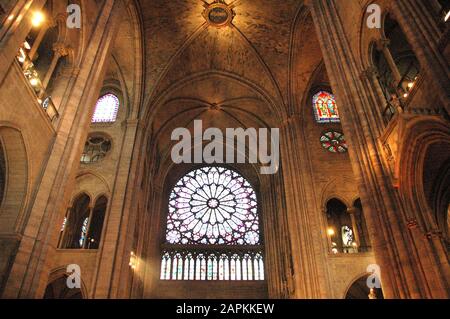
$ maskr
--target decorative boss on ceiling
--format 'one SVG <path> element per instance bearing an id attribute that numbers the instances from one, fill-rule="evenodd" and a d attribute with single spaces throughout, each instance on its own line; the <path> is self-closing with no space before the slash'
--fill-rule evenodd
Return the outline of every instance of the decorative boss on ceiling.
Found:
<path id="1" fill-rule="evenodd" d="M 205 9 L 203 15 L 206 20 L 208 24 L 219 28 L 229 26 L 234 18 L 235 14 L 233 10 L 234 6 L 233 4 L 228 4 L 223 0 L 215 0 L 214 2 L 208 4 L 205 0 L 204 5 Z"/>

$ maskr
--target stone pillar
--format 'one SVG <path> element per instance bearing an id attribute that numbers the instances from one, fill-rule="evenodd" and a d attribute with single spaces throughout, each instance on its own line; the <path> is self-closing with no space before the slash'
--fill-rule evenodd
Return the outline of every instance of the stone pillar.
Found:
<path id="1" fill-rule="evenodd" d="M 361 72 L 342 25 L 337 7 L 340 3 L 335 0 L 309 0 L 309 4 L 331 83 L 339 104 L 343 129 L 350 146 L 350 157 L 354 172 L 358 182 L 362 199 L 365 204 L 364 212 L 373 244 L 376 261 L 380 266 L 383 290 L 387 298 L 448 298 L 449 292 L 445 280 L 442 280 L 441 271 L 432 256 L 419 253 L 417 246 L 427 245 L 424 237 L 408 228 L 407 223 L 408 212 L 406 212 L 400 196 L 390 180 L 387 162 L 377 139 L 383 130 L 382 122 L 375 110 L 380 109 L 373 97 L 373 89 L 368 81 L 360 76 Z"/>
<path id="2" fill-rule="evenodd" d="M 55 70 L 58 62 L 60 58 L 68 55 L 68 50 L 64 45 L 60 43 L 56 43 L 53 47 L 54 54 L 50 65 L 48 70 L 42 83 L 44 89 L 46 89 Z"/>
<path id="3" fill-rule="evenodd" d="M 427 0 L 427 1 L 434 12 L 432 13 L 436 14 L 440 14 L 441 10 L 441 5 L 438 0 Z"/>
<path id="4" fill-rule="evenodd" d="M 309 159 L 303 150 L 307 149 L 307 144 L 303 138 L 304 133 L 301 129 L 303 125 L 301 117 L 297 114 L 293 114 L 285 121 L 280 129 L 281 135 L 280 140 L 282 169 L 285 197 L 285 208 L 287 215 L 285 220 L 287 231 L 287 239 L 290 243 L 291 257 L 290 263 L 292 269 L 286 269 L 288 278 L 289 298 L 324 298 L 329 297 L 328 280 L 328 274 L 325 268 L 326 262 L 326 253 L 330 250 L 323 232 L 317 231 L 323 229 L 318 212 L 320 210 L 311 186 L 313 182 L 310 174 Z M 276 218 L 282 218 L 279 214 Z"/>
<path id="5" fill-rule="evenodd" d="M 377 50 L 381 51 L 384 56 L 393 75 L 395 82 L 396 87 L 395 88 L 401 83 L 402 77 L 392 56 L 391 53 L 388 48 L 390 41 L 390 40 L 385 38 L 377 41 L 376 46 L 377 46 Z"/>
<path id="6" fill-rule="evenodd" d="M 53 22 L 52 24 L 51 21 L 48 21 L 42 25 L 41 30 L 40 30 L 36 39 L 33 44 L 31 49 L 29 53 L 29 59 L 33 61 L 38 50 L 49 28 L 53 26 Z"/>
<path id="7" fill-rule="evenodd" d="M 93 296 L 95 298 L 117 298 L 121 288 L 118 283 L 124 278 L 119 277 L 124 273 L 128 275 L 127 269 L 131 251 L 126 244 L 134 232 L 127 233 L 129 226 L 130 219 L 133 220 L 134 214 L 130 210 L 132 193 L 130 190 L 137 190 L 131 186 L 135 178 L 135 173 L 131 174 L 130 168 L 132 160 L 137 129 L 139 123 L 137 119 L 129 119 L 124 123 L 125 129 L 122 144 L 121 159 L 118 165 L 114 190 L 111 196 L 111 202 L 109 206 L 108 218 L 106 220 L 105 231 L 103 240 L 103 246 L 100 252 L 97 275 L 95 282 Z"/>
<path id="8" fill-rule="evenodd" d="M 115 270 L 111 277 L 111 282 L 106 282 L 105 285 L 110 285 L 109 298 L 142 298 L 142 295 L 136 295 L 137 286 L 143 277 L 141 274 L 144 270 L 146 262 L 141 262 L 143 253 L 142 246 L 143 242 L 142 238 L 136 238 L 136 234 L 141 234 L 145 232 L 146 228 L 141 221 L 145 218 L 137 215 L 142 213 L 139 203 L 142 193 L 135 191 L 141 188 L 141 178 L 143 177 L 138 175 L 144 161 L 140 161 L 142 154 L 142 149 L 146 149 L 142 144 L 142 134 L 137 133 L 142 132 L 143 126 L 135 119 L 133 120 L 127 120 L 126 125 L 127 129 L 126 140 L 123 151 L 127 155 L 123 165 L 129 165 L 129 174 L 128 179 L 122 179 L 127 182 L 126 190 L 124 195 L 122 217 L 123 221 L 120 226 L 119 235 L 122 240 L 118 242 L 116 248 L 117 253 L 116 257 L 113 261 Z M 137 257 L 139 262 L 137 269 L 131 269 L 128 263 L 130 256 L 132 250 Z M 136 117 L 137 113 L 131 115 L 132 118 Z M 116 225 L 112 229 L 117 230 Z M 130 163 L 127 161 L 133 159 Z"/>
<path id="9" fill-rule="evenodd" d="M 392 117 L 398 110 L 391 106 L 389 100 L 388 102 L 389 97 L 386 97 L 380 85 L 378 78 L 379 75 L 377 69 L 374 67 L 369 67 L 361 73 L 362 82 L 368 83 L 369 87 L 373 88 L 374 90 L 372 93 L 375 104 L 379 106 L 378 110 L 380 115 L 383 119 L 386 125 Z M 388 114 L 389 110 L 392 114 Z"/>
<path id="10" fill-rule="evenodd" d="M 163 188 L 150 181 L 144 201 L 145 225 L 145 230 L 142 235 L 145 243 L 144 251 L 145 263 L 145 269 L 142 269 L 144 279 L 143 298 L 151 298 L 157 294 L 155 292 L 158 288 L 158 281 L 160 277 L 161 260 L 160 257 L 160 233 L 165 231 L 161 229 L 161 219 L 164 214 L 161 211 L 161 204 L 163 193 Z M 153 178 L 152 174 L 150 174 L 149 178 Z M 154 165 L 153 163 L 148 165 Z"/>
<path id="11" fill-rule="evenodd" d="M 105 69 L 113 46 L 113 42 L 120 19 L 119 0 L 105 0 L 100 10 L 89 38 L 88 44 L 84 51 L 79 73 L 74 80 L 73 88 L 68 92 L 55 141 L 51 150 L 33 201 L 30 205 L 29 216 L 20 245 L 5 288 L 2 297 L 7 298 L 39 298 L 43 296 L 46 287 L 50 269 L 47 260 L 53 256 L 57 242 L 59 230 L 55 225 L 59 222 L 67 207 L 79 162 L 96 100 L 103 84 Z"/>
<path id="12" fill-rule="evenodd" d="M 352 247 L 358 250 L 360 246 L 360 237 L 359 230 L 357 224 L 355 215 L 356 211 L 355 208 L 349 208 L 351 209 L 347 209 L 347 213 L 349 214 L 351 219 L 353 232 L 354 236 L 354 243 L 358 244 L 357 245 L 357 247 Z"/>
<path id="13" fill-rule="evenodd" d="M 284 194 L 283 176 L 285 173 L 280 170 L 277 174 L 265 176 L 261 181 L 260 186 L 260 191 L 261 197 L 265 197 L 265 200 L 261 200 L 262 212 L 260 216 L 264 231 L 266 278 L 269 298 L 295 298 L 295 290 L 296 292 L 294 273 L 295 275 L 294 265 L 293 261 L 298 252 L 293 250 L 291 231 L 288 224 L 296 217 L 289 218 L 286 204 L 281 196 L 277 198 L 271 194 Z"/>

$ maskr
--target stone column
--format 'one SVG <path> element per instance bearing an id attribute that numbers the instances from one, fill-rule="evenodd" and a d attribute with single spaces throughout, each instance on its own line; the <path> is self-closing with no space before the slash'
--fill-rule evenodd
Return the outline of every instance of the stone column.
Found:
<path id="1" fill-rule="evenodd" d="M 434 12 L 432 13 L 436 14 L 440 14 L 441 12 L 441 7 L 442 9 L 441 5 L 438 0 L 426 0 L 429 2 L 430 6 Z"/>
<path id="2" fill-rule="evenodd" d="M 384 56 L 393 75 L 395 81 L 396 87 L 401 83 L 402 77 L 400 73 L 389 49 L 390 40 L 385 38 L 377 41 L 376 46 L 377 46 L 377 50 L 381 51 Z"/>
<path id="3" fill-rule="evenodd" d="M 298 252 L 293 250 L 291 231 L 289 228 L 289 222 L 294 220 L 294 216 L 290 217 L 286 208 L 286 204 L 282 196 L 277 197 L 273 194 L 285 194 L 283 179 L 284 172 L 280 170 L 277 174 L 265 176 L 261 179 L 260 188 L 260 195 L 266 199 L 261 201 L 262 211 L 263 212 L 260 216 L 264 232 L 266 277 L 269 298 L 295 298 L 295 290 L 296 292 L 294 273 L 295 275 L 294 265 L 293 261 Z"/>
<path id="4" fill-rule="evenodd" d="M 127 233 L 128 224 L 134 215 L 130 211 L 130 189 L 137 190 L 130 185 L 133 185 L 135 174 L 130 172 L 132 158 L 138 125 L 138 119 L 129 119 L 124 123 L 125 129 L 122 144 L 121 158 L 117 170 L 114 190 L 109 207 L 108 218 L 104 220 L 106 222 L 102 248 L 99 254 L 98 269 L 94 287 L 93 298 L 117 298 L 120 289 L 119 284 L 123 268 L 127 269 L 131 251 L 126 244 L 129 238 L 135 232 Z"/>
<path id="5" fill-rule="evenodd" d="M 372 91 L 373 98 L 376 102 L 374 103 L 379 106 L 378 111 L 379 109 L 379 114 L 383 119 L 386 126 L 390 120 L 395 113 L 400 110 L 397 110 L 390 104 L 389 97 L 386 97 L 380 85 L 378 78 L 379 75 L 377 69 L 374 67 L 369 67 L 361 73 L 362 81 L 363 82 L 368 84 L 370 88 L 373 88 L 373 93 Z M 387 115 L 389 107 L 392 114 Z"/>
<path id="6" fill-rule="evenodd" d="M 120 19 L 120 10 L 117 10 L 119 0 L 105 0 L 99 11 L 98 17 L 95 22 L 83 55 L 79 73 L 75 79 L 71 90 L 67 92 L 67 97 L 54 144 L 51 150 L 33 201 L 30 205 L 29 216 L 20 245 L 5 288 L 2 297 L 7 298 L 41 298 L 45 290 L 50 270 L 47 260 L 53 256 L 58 237 L 59 229 L 55 226 L 65 212 L 72 189 L 81 154 L 87 135 L 88 129 L 96 100 L 103 84 L 105 70 L 113 46 L 113 42 Z"/>
<path id="7" fill-rule="evenodd" d="M 126 155 L 122 165 L 129 165 L 129 176 L 121 182 L 122 187 L 126 187 L 125 194 L 123 200 L 122 221 L 119 230 L 115 224 L 111 229 L 119 232 L 118 236 L 123 239 L 116 246 L 116 258 L 108 263 L 114 263 L 114 272 L 111 276 L 111 282 L 105 282 L 104 285 L 110 285 L 111 287 L 108 293 L 110 298 L 130 298 L 131 292 L 131 298 L 142 297 L 142 295 L 136 296 L 136 285 L 138 285 L 143 277 L 141 274 L 144 270 L 146 262 L 140 262 L 137 269 L 132 270 L 128 263 L 131 251 L 135 252 L 140 261 L 143 257 L 143 242 L 142 238 L 135 238 L 136 234 L 141 234 L 145 232 L 145 225 L 140 222 L 144 220 L 143 215 L 137 216 L 143 211 L 139 208 L 146 205 L 139 205 L 142 193 L 136 190 L 141 188 L 141 177 L 139 173 L 144 161 L 141 161 L 142 149 L 146 149 L 142 143 L 143 137 L 138 132 L 142 132 L 143 127 L 138 120 L 134 119 L 126 121 L 127 132 L 123 151 Z M 138 113 L 134 113 L 130 117 L 135 118 Z M 107 263 L 102 266 L 106 268 Z M 103 279 L 108 278 L 104 276 Z M 133 271 L 132 275 L 129 274 Z"/>
<path id="8" fill-rule="evenodd" d="M 47 21 L 47 22 L 43 24 L 40 30 L 36 39 L 35 40 L 29 53 L 29 56 L 30 60 L 34 60 L 36 54 L 48 30 L 54 25 L 52 22 L 53 21 Z"/>
<path id="9" fill-rule="evenodd" d="M 58 62 L 60 58 L 68 55 L 68 50 L 64 45 L 60 43 L 56 43 L 53 47 L 54 54 L 51 63 L 43 81 L 42 82 L 43 88 L 46 89 L 55 70 Z"/>
<path id="10" fill-rule="evenodd" d="M 357 245 L 356 249 L 360 247 L 360 236 L 359 231 L 356 220 L 355 214 L 356 210 L 353 208 L 349 208 L 351 209 L 347 209 L 347 213 L 349 214 L 351 219 L 353 232 L 354 236 L 354 241 Z"/>
<path id="11" fill-rule="evenodd" d="M 290 243 L 291 260 L 288 260 L 292 269 L 286 268 L 289 286 L 289 298 L 324 298 L 329 297 L 328 280 L 328 273 L 325 268 L 326 262 L 326 255 L 329 249 L 324 233 L 316 230 L 323 230 L 318 211 L 320 211 L 312 186 L 313 182 L 310 174 L 309 159 L 307 153 L 307 142 L 303 139 L 304 133 L 301 129 L 303 125 L 301 117 L 297 114 L 293 114 L 285 121 L 280 129 L 281 134 L 280 138 L 283 188 L 285 195 L 285 208 L 286 212 L 285 223 L 287 234 L 286 238 Z M 276 216 L 281 219 L 281 214 Z"/>
<path id="12" fill-rule="evenodd" d="M 157 294 L 155 292 L 158 288 L 158 281 L 160 277 L 161 260 L 160 257 L 160 234 L 163 230 L 161 228 L 161 219 L 163 214 L 161 211 L 161 203 L 163 191 L 162 187 L 160 185 L 156 185 L 150 180 L 147 190 L 144 201 L 145 206 L 142 208 L 145 214 L 145 220 L 144 222 L 145 230 L 142 235 L 145 243 L 144 252 L 145 264 L 142 270 L 144 280 L 143 295 L 144 298 L 151 298 Z M 154 165 L 153 163 L 146 165 Z M 149 178 L 153 178 L 153 176 L 149 176 Z"/>
<path id="13" fill-rule="evenodd" d="M 441 273 L 431 255 L 420 255 L 416 245 L 426 245 L 425 238 L 410 230 L 407 225 L 407 213 L 398 192 L 393 186 L 389 178 L 389 169 L 377 139 L 383 130 L 382 122 L 374 111 L 379 108 L 373 98 L 373 90 L 367 80 L 360 77 L 361 72 L 342 25 L 337 0 L 316 0 L 308 2 L 310 7 L 330 79 L 339 104 L 341 113 L 341 120 L 344 132 L 349 141 L 350 149 L 350 157 L 354 172 L 359 184 L 361 196 L 365 204 L 364 212 L 372 240 L 375 257 L 381 268 L 382 284 L 386 298 L 448 298 L 449 294 L 445 281 L 442 281 Z"/>

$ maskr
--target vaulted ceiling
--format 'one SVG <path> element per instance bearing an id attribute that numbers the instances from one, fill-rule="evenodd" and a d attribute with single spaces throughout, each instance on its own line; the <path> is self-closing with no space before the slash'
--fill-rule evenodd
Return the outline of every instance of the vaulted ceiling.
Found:
<path id="1" fill-rule="evenodd" d="M 147 92 L 155 97 L 174 83 L 186 77 L 200 72 L 221 71 L 233 74 L 263 88 L 278 103 L 285 102 L 288 84 L 289 52 L 292 32 L 297 14 L 303 6 L 301 0 L 254 0 L 226 1 L 234 6 L 235 16 L 230 27 L 218 28 L 208 25 L 202 14 L 205 9 L 203 1 L 199 0 L 140 0 L 144 30 L 146 62 L 146 80 Z M 208 0 L 209 4 L 214 0 Z"/>
<path id="2" fill-rule="evenodd" d="M 321 62 L 320 48 L 315 37 L 313 23 L 301 0 L 224 0 L 226 4 L 232 7 L 235 15 L 230 25 L 220 28 L 208 23 L 203 14 L 205 9 L 216 0 L 138 0 L 143 29 L 145 70 L 145 95 L 143 121 L 150 126 L 154 140 L 163 141 L 158 146 L 160 154 L 168 154 L 170 134 L 176 127 L 192 128 L 194 119 L 203 119 L 205 126 L 224 127 L 279 127 L 290 111 L 288 106 L 292 103 L 292 91 L 304 92 L 311 83 L 311 78 Z M 300 52 L 302 56 L 293 53 L 293 49 Z M 295 68 L 298 74 L 291 71 Z M 301 63 L 304 55 L 305 63 Z"/>

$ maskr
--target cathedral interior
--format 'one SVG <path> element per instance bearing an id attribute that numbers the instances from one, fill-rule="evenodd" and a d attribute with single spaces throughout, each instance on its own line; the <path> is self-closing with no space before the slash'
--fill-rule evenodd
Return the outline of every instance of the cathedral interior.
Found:
<path id="1" fill-rule="evenodd" d="M 28 0 L 0 0 L 0 254 L 0 298 L 9 299 L 450 299 L 450 195 L 450 2 L 441 0 Z M 248 136 L 249 144 L 240 149 L 233 136 L 218 140 L 219 133 L 241 128 L 245 132 L 270 132 L 267 150 L 279 156 L 274 172 L 264 174 L 268 161 L 262 155 L 261 136 L 258 153 Z M 173 132 L 195 133 L 199 123 L 212 134 L 203 139 L 194 138 L 184 150 L 189 158 L 208 147 L 215 158 L 175 161 L 173 154 L 180 142 Z"/>

